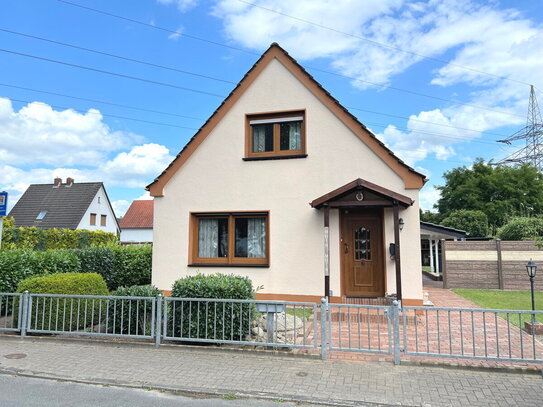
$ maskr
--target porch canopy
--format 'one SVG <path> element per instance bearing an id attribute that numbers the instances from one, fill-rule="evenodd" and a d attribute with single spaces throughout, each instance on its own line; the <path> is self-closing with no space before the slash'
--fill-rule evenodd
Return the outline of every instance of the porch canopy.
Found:
<path id="1" fill-rule="evenodd" d="M 324 210 L 324 274 L 325 296 L 329 298 L 330 290 L 330 285 L 329 274 L 330 270 L 329 213 L 330 208 L 341 209 L 356 208 L 360 209 L 365 208 L 380 208 L 389 207 L 393 208 L 395 253 L 396 277 L 396 291 L 399 301 L 402 297 L 401 278 L 400 245 L 400 228 L 399 207 L 406 208 L 413 205 L 414 201 L 410 198 L 368 181 L 358 178 L 351 182 L 309 202 L 311 207 Z"/>

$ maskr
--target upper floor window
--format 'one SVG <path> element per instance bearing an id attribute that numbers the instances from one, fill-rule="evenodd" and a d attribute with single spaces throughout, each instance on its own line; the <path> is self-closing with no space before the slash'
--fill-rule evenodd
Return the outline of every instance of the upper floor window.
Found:
<path id="1" fill-rule="evenodd" d="M 107 219 L 107 215 L 101 215 L 100 224 L 102 226 L 106 226 L 107 224 L 106 225 Z"/>
<path id="2" fill-rule="evenodd" d="M 305 132 L 305 111 L 290 112 L 266 114 L 255 114 L 247 115 L 246 146 L 246 158 L 267 158 L 298 157 L 305 156 L 306 147 Z"/>
<path id="3" fill-rule="evenodd" d="M 91 213 L 90 216 L 90 225 L 96 225 L 96 219 L 97 215 L 95 213 Z"/>

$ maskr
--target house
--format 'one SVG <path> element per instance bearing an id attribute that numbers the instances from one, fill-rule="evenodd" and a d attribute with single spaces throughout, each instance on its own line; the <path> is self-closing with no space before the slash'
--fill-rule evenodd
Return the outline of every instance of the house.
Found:
<path id="1" fill-rule="evenodd" d="M 102 182 L 93 182 L 75 183 L 74 178 L 67 178 L 66 183 L 62 183 L 62 179 L 57 177 L 52 184 L 31 184 L 12 209 L 8 216 L 15 218 L 15 226 L 34 227 L 46 229 L 55 228 L 84 229 L 94 231 L 100 230 L 105 232 L 118 233 L 119 227 L 112 207 L 104 186 Z"/>
<path id="2" fill-rule="evenodd" d="M 153 241 L 153 200 L 134 200 L 121 220 L 119 225 L 121 230 L 120 239 L 121 243 L 149 243 Z"/>
<path id="3" fill-rule="evenodd" d="M 426 181 L 425 177 L 404 163 L 338 102 L 283 49 L 274 42 L 165 170 L 147 187 L 154 199 L 153 284 L 167 292 L 175 280 L 196 273 L 232 273 L 248 276 L 259 289 L 257 299 L 317 301 L 325 295 L 335 302 L 355 300 L 360 297 L 379 297 L 395 294 L 406 304 L 422 304 L 419 207 L 419 191 Z"/>
<path id="4" fill-rule="evenodd" d="M 465 240 L 467 235 L 466 231 L 428 222 L 420 221 L 421 237 L 421 259 L 423 267 L 429 267 L 430 274 L 438 276 L 441 274 L 442 267 L 441 248 L 441 240 Z"/>

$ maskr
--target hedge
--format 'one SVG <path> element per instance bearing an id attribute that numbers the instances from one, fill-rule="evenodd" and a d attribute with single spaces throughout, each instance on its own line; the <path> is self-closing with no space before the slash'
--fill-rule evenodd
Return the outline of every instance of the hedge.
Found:
<path id="1" fill-rule="evenodd" d="M 152 248 L 150 245 L 142 246 L 122 246 L 112 245 L 107 247 L 98 247 L 83 249 L 65 249 L 40 251 L 26 250 L 0 250 L 0 292 L 14 292 L 20 282 L 25 278 L 56 273 L 76 272 L 89 273 L 99 273 L 104 279 L 109 289 L 114 290 L 121 286 L 143 285 L 151 283 Z"/>
<path id="2" fill-rule="evenodd" d="M 512 219 L 505 225 L 498 229 L 497 237 L 503 240 L 511 240 L 515 241 L 522 240 L 530 240 L 543 237 L 543 218 L 536 218 L 518 217 Z"/>
<path id="3" fill-rule="evenodd" d="M 116 300 L 116 302 L 110 302 L 109 307 L 109 319 L 108 326 L 111 332 L 116 334 L 145 335 L 150 335 L 153 329 L 152 322 L 152 302 L 147 300 Z M 160 292 L 157 288 L 151 285 L 144 285 L 142 286 L 120 287 L 111 294 L 114 296 L 141 297 L 156 297 Z"/>
<path id="4" fill-rule="evenodd" d="M 106 307 L 102 303 L 106 300 L 96 299 L 41 297 L 33 297 L 30 319 L 30 327 L 48 330 L 58 329 L 75 331 L 80 330 L 93 329 L 92 325 L 99 320 L 99 312 Z M 60 273 L 26 279 L 19 284 L 16 292 L 23 292 L 27 289 L 30 293 L 43 294 L 98 295 L 108 295 L 109 291 L 102 277 L 95 273 Z"/>
<path id="5" fill-rule="evenodd" d="M 96 231 L 63 229 L 44 229 L 33 227 L 4 227 L 2 235 L 2 247 L 9 250 L 18 249 L 32 249 L 36 250 L 59 249 L 68 249 L 105 246 L 118 241 L 117 234 L 100 231 Z"/>
<path id="6" fill-rule="evenodd" d="M 79 259 L 71 250 L 60 250 L 36 251 L 30 250 L 4 250 L 0 251 L 0 292 L 14 292 L 21 281 L 27 278 L 37 276 L 56 273 L 77 272 L 81 270 Z"/>
<path id="7" fill-rule="evenodd" d="M 241 340 L 249 334 L 250 318 L 255 315 L 254 306 L 246 304 L 224 303 L 217 303 L 217 312 L 214 303 L 210 301 L 211 306 L 205 306 L 206 302 L 184 301 L 182 307 L 179 303 L 175 309 L 168 312 L 171 320 L 169 326 L 175 330 L 169 334 L 178 336 L 181 331 L 184 337 L 211 339 L 215 338 L 233 340 Z M 255 298 L 255 291 L 250 278 L 233 275 L 216 274 L 206 275 L 200 274 L 183 278 L 173 283 L 172 297 L 193 298 L 232 299 L 250 300 Z"/>

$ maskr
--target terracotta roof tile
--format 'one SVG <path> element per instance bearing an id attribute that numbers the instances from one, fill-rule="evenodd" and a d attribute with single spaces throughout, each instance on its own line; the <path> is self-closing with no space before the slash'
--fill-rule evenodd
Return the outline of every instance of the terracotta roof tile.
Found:
<path id="1" fill-rule="evenodd" d="M 153 216 L 154 200 L 134 200 L 130 206 L 125 215 L 120 222 L 120 229 L 137 228 L 153 228 Z"/>

